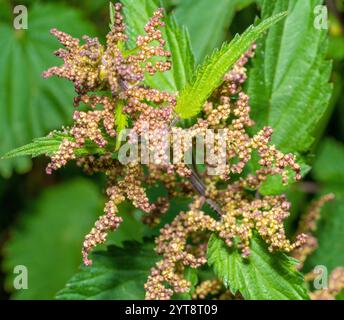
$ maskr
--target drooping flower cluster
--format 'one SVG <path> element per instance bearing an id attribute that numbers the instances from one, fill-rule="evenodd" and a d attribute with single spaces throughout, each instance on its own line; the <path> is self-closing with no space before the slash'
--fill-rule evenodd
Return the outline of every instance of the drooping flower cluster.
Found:
<path id="1" fill-rule="evenodd" d="M 66 138 L 61 145 L 59 152 L 53 155 L 51 162 L 46 169 L 48 173 L 63 166 L 70 160 L 75 159 L 75 150 L 82 147 L 88 139 L 104 149 L 109 143 L 109 139 L 115 137 L 117 121 L 115 113 L 119 105 L 123 104 L 123 112 L 129 114 L 134 119 L 139 118 L 134 128 L 140 132 L 140 121 L 148 121 L 151 125 L 159 126 L 158 122 L 166 122 L 169 118 L 176 99 L 169 93 L 143 87 L 144 73 L 153 75 L 157 72 L 163 72 L 170 69 L 171 63 L 168 59 L 170 52 L 164 49 L 165 42 L 162 38 L 160 27 L 164 26 L 162 9 L 157 10 L 144 28 L 145 36 L 138 36 L 136 40 L 136 47 L 127 53 L 121 51 L 122 44 L 128 39 L 124 33 L 125 28 L 121 14 L 121 4 L 117 3 L 115 7 L 115 23 L 107 36 L 105 48 L 97 38 L 83 37 L 85 44 L 81 45 L 80 41 L 63 32 L 54 29 L 50 30 L 66 48 L 54 52 L 57 56 L 63 59 L 64 63 L 61 67 L 53 67 L 43 73 L 43 77 L 49 77 L 54 75 L 68 79 L 73 82 L 77 96 L 74 101 L 75 108 L 82 103 L 92 110 L 84 111 L 75 111 L 73 116 L 74 124 L 70 130 L 70 135 L 75 139 L 71 141 Z M 157 110 L 147 103 L 151 102 L 163 108 Z M 105 96 L 106 92 L 111 92 L 111 96 Z M 89 95 L 90 91 L 98 93 Z M 101 110 L 95 108 L 102 105 Z"/>
<path id="2" fill-rule="evenodd" d="M 112 158 L 111 154 L 108 153 L 96 159 L 94 156 L 79 157 L 77 164 L 89 173 L 93 173 L 102 172 L 106 174 L 108 186 L 106 190 L 108 200 L 104 208 L 104 215 L 100 216 L 91 232 L 85 238 L 82 251 L 85 265 L 89 265 L 93 263 L 88 257 L 91 250 L 97 245 L 105 242 L 108 232 L 117 229 L 122 221 L 122 217 L 117 216 L 118 210 L 118 205 L 126 199 L 130 200 L 134 206 L 147 213 L 149 213 L 157 207 L 153 204 L 150 204 L 145 189 L 142 184 L 145 178 L 142 168 L 139 164 L 131 164 L 127 166 L 121 165 L 117 160 Z"/>
<path id="3" fill-rule="evenodd" d="M 88 254 L 95 245 L 105 242 L 107 231 L 117 229 L 122 219 L 116 215 L 118 211 L 117 206 L 126 198 L 132 201 L 134 205 L 146 212 L 152 211 L 156 206 L 149 204 L 145 189 L 140 185 L 144 178 L 142 168 L 138 165 L 123 166 L 111 156 L 114 138 L 118 136 L 117 130 L 118 122 L 122 119 L 117 119 L 118 113 L 130 115 L 131 119 L 136 121 L 133 129 L 140 133 L 144 132 L 139 123 L 147 120 L 152 127 L 163 127 L 169 120 L 176 100 L 171 94 L 142 86 L 145 73 L 152 75 L 169 70 L 171 66 L 170 58 L 170 52 L 164 49 L 165 41 L 159 28 L 164 26 L 162 9 L 158 9 L 153 15 L 144 28 L 145 34 L 136 38 L 136 47 L 128 51 L 122 51 L 127 38 L 121 12 L 121 4 L 117 3 L 114 7 L 115 11 L 114 24 L 106 39 L 106 46 L 101 45 L 97 38 L 83 37 L 85 44 L 80 44 L 79 40 L 63 32 L 52 28 L 51 32 L 65 48 L 54 52 L 57 56 L 63 59 L 63 65 L 59 67 L 53 67 L 43 73 L 44 77 L 56 76 L 68 79 L 73 82 L 77 95 L 73 102 L 76 108 L 82 104 L 86 107 L 86 111 L 75 110 L 73 117 L 74 122 L 68 133 L 73 138 L 67 138 L 62 141 L 58 152 L 52 155 L 46 170 L 49 174 L 67 164 L 68 161 L 76 159 L 78 164 L 90 173 L 97 172 L 104 172 L 108 179 L 107 195 L 109 199 L 104 208 L 105 214 L 99 218 L 94 227 L 85 239 L 83 249 L 84 264 L 91 264 Z M 76 157 L 77 148 L 82 148 L 87 142 L 91 142 L 101 149 L 100 156 Z"/>
<path id="4" fill-rule="evenodd" d="M 146 293 L 146 299 L 157 299 L 161 300 L 170 299 L 174 292 L 188 292 L 190 285 L 189 281 L 183 279 L 184 270 L 186 266 L 197 268 L 206 263 L 206 246 L 204 241 L 198 242 L 205 239 L 197 237 L 191 237 L 203 232 L 211 230 L 215 231 L 217 222 L 212 218 L 200 210 L 202 203 L 202 199 L 198 197 L 190 207 L 190 211 L 184 213 L 180 213 L 170 225 L 166 225 L 161 231 L 160 235 L 156 240 L 156 251 L 163 256 L 163 260 L 159 261 L 153 269 L 145 285 Z M 187 241 L 191 238 L 195 243 L 192 245 Z M 166 288 L 163 283 L 167 283 L 171 288 Z"/>

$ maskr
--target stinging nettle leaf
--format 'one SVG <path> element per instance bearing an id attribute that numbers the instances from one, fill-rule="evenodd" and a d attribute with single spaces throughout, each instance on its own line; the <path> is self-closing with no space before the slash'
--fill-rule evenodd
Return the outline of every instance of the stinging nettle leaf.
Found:
<path id="1" fill-rule="evenodd" d="M 273 16 L 264 20 L 256 26 L 250 26 L 241 36 L 236 35 L 234 39 L 229 43 L 224 44 L 219 50 L 215 50 L 196 71 L 195 75 L 190 83 L 183 89 L 178 98 L 176 108 L 176 112 L 182 119 L 193 117 L 199 113 L 204 103 L 211 94 L 221 83 L 225 74 L 231 67 L 250 47 L 266 30 L 278 22 L 286 16 L 288 12 L 281 12 Z"/>
<path id="2" fill-rule="evenodd" d="M 76 274 L 67 282 L 66 287 L 57 294 L 56 298 L 62 300 L 74 300 L 95 299 L 110 300 L 133 299 L 143 299 L 145 294 L 144 291 L 144 283 L 146 282 L 150 269 L 154 264 L 158 258 L 153 249 L 154 243 L 147 243 L 143 245 L 133 242 L 126 242 L 124 248 L 117 248 L 112 246 L 108 246 L 106 251 L 100 251 L 93 253 L 93 265 L 88 267 L 82 266 L 79 272 Z"/>
<path id="3" fill-rule="evenodd" d="M 33 142 L 10 151 L 1 157 L 1 159 L 10 159 L 15 157 L 28 156 L 33 158 L 45 154 L 50 155 L 57 151 L 58 151 L 60 145 L 63 139 L 62 137 L 51 136 L 34 139 Z"/>
<path id="4" fill-rule="evenodd" d="M 262 4 L 262 17 L 268 17 L 277 12 L 288 10 L 288 16 L 283 22 L 272 27 L 265 38 L 257 42 L 256 56 L 253 60 L 253 66 L 250 70 L 248 78 L 248 93 L 252 110 L 252 117 L 256 122 L 256 126 L 252 129 L 258 131 L 264 126 L 270 126 L 275 130 L 271 140 L 282 152 L 304 153 L 308 152 L 314 142 L 317 130 L 322 126 L 322 121 L 326 121 L 325 115 L 327 111 L 332 89 L 329 79 L 331 71 L 331 62 L 326 60 L 327 44 L 327 31 L 314 28 L 314 7 L 323 4 L 323 0 L 314 0 L 302 1 L 292 0 L 288 1 L 280 0 L 273 1 L 265 0 Z"/>
<path id="5" fill-rule="evenodd" d="M 255 237 L 251 239 L 251 252 L 249 257 L 245 259 L 236 248 L 229 248 L 223 240 L 213 233 L 208 244 L 208 264 L 213 267 L 215 273 L 234 294 L 238 291 L 242 294 L 245 299 L 264 300 L 301 300 L 308 299 L 307 291 L 304 285 L 304 280 L 302 274 L 298 272 L 295 268 L 297 261 L 283 253 L 279 252 L 273 254 L 268 251 L 267 246 L 262 239 Z"/>
<path id="6" fill-rule="evenodd" d="M 285 153 L 291 152 L 298 155 L 298 163 L 303 167 L 308 161 L 305 156 L 310 150 L 317 136 L 319 136 L 328 119 L 327 115 L 330 111 L 329 102 L 332 90 L 331 84 L 328 83 L 331 70 L 331 62 L 326 60 L 327 35 L 325 30 L 320 30 L 314 27 L 314 8 L 323 2 L 321 0 L 301 1 L 289 1 L 278 0 L 274 1 L 261 1 L 263 19 L 282 10 L 288 10 L 288 17 L 281 23 L 269 29 L 267 36 L 257 42 L 256 56 L 253 60 L 253 66 L 250 70 L 248 80 L 248 92 L 252 111 L 251 115 L 256 124 L 251 130 L 253 134 L 266 125 L 273 127 L 272 143 Z M 274 177 L 266 182 L 260 190 L 261 194 L 277 194 L 284 190 L 281 183 L 276 184 L 278 178 Z M 307 173 L 307 165 L 302 172 Z"/>

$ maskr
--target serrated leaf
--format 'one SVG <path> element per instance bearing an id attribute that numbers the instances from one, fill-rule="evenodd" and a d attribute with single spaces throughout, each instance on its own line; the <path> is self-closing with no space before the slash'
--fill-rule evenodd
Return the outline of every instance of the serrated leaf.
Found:
<path id="1" fill-rule="evenodd" d="M 203 61 L 203 59 L 217 47 L 221 46 L 223 42 L 234 15 L 237 2 L 237 0 L 218 0 L 210 4 L 208 0 L 182 0 L 177 6 L 174 12 L 177 20 L 180 25 L 184 25 L 188 29 L 195 56 L 197 62 Z"/>
<path id="2" fill-rule="evenodd" d="M 110 245 L 106 251 L 98 251 L 93 254 L 93 265 L 89 267 L 82 266 L 79 272 L 72 277 L 64 289 L 59 292 L 56 297 L 57 299 L 66 300 L 76 299 L 80 300 L 89 299 L 115 300 L 120 299 L 144 299 L 144 283 L 146 282 L 150 269 L 157 260 L 158 256 L 154 252 L 153 243 L 147 243 L 143 245 L 132 242 L 127 242 L 123 248 L 117 248 Z"/>
<path id="3" fill-rule="evenodd" d="M 58 290 L 62 288 L 67 280 L 76 272 L 78 266 L 82 260 L 81 249 L 84 236 L 88 233 L 102 208 L 103 199 L 96 185 L 85 179 L 78 179 L 49 188 L 36 198 L 33 205 L 25 210 L 20 222 L 10 233 L 10 239 L 5 243 L 3 267 L 7 274 L 6 285 L 9 292 L 13 292 L 12 298 L 19 299 L 52 299 Z M 27 267 L 28 273 L 28 290 L 14 290 L 13 285 L 13 280 L 16 275 L 12 272 L 17 265 L 23 265 Z"/>
<path id="4" fill-rule="evenodd" d="M 282 0 L 271 1 L 265 0 L 262 4 L 262 17 L 268 17 L 282 10 L 288 10 L 288 16 L 283 23 L 277 24 L 269 30 L 267 37 L 258 42 L 256 57 L 253 61 L 253 67 L 249 73 L 248 92 L 252 109 L 252 117 L 257 123 L 253 130 L 258 130 L 267 125 L 271 126 L 275 130 L 271 140 L 281 150 L 285 152 L 302 153 L 309 151 L 314 141 L 314 136 L 321 124 L 323 116 L 326 112 L 333 87 L 329 83 L 329 78 L 331 71 L 331 62 L 327 61 L 325 57 L 327 49 L 327 37 L 326 30 L 320 30 L 314 27 L 314 8 L 318 5 L 322 4 L 322 0 L 299 1 L 295 0 L 286 1 Z"/>
<path id="5" fill-rule="evenodd" d="M 69 136 L 65 134 L 53 134 L 46 137 L 38 138 L 34 139 L 33 142 L 10 151 L 3 155 L 0 160 L 3 159 L 9 159 L 17 157 L 28 156 L 33 158 L 42 155 L 47 155 L 49 156 L 55 153 L 59 150 L 60 145 L 65 138 L 74 142 L 74 138 Z M 75 155 L 80 156 L 91 154 L 104 154 L 104 149 L 100 148 L 91 142 L 87 142 L 84 147 L 75 149 Z"/>
<path id="6" fill-rule="evenodd" d="M 153 76 L 146 75 L 145 83 L 150 86 L 161 90 L 165 90 L 173 93 L 183 88 L 192 76 L 194 69 L 194 58 L 190 43 L 189 36 L 185 28 L 182 28 L 177 25 L 173 16 L 169 16 L 165 18 L 166 27 L 162 30 L 164 40 L 167 40 L 166 44 L 166 48 L 171 52 L 172 68 L 170 71 L 162 73 L 158 73 Z M 122 1 L 124 7 L 123 10 L 128 28 L 126 29 L 129 36 L 129 48 L 135 48 L 135 40 L 137 35 L 143 34 L 145 25 L 156 9 L 161 6 L 157 0 L 124 0 Z"/>
<path id="7" fill-rule="evenodd" d="M 215 50 L 197 70 L 193 79 L 182 91 L 177 101 L 175 111 L 182 119 L 193 117 L 199 113 L 204 103 L 212 93 L 221 83 L 225 74 L 231 67 L 250 47 L 266 30 L 286 16 L 286 12 L 281 12 L 273 16 L 264 20 L 256 26 L 250 26 L 241 36 L 237 35 L 235 37 L 231 42 L 223 45 L 220 50 Z"/>
<path id="8" fill-rule="evenodd" d="M 214 234 L 209 239 L 208 250 L 208 262 L 213 268 L 216 274 L 224 283 L 230 289 L 233 294 L 239 291 L 245 299 L 264 300 L 299 300 L 308 299 L 307 291 L 304 285 L 304 280 L 302 274 L 295 269 L 296 261 L 283 253 L 268 253 L 267 246 L 259 237 L 254 237 L 251 241 L 251 253 L 248 259 L 244 259 L 236 248 L 229 248 L 221 238 Z"/>
<path id="9" fill-rule="evenodd" d="M 79 11 L 63 5 L 38 3 L 31 6 L 28 10 L 29 29 L 25 30 L 14 30 L 12 18 L 8 24 L 0 22 L 0 43 L 2 50 L 0 57 L 0 86 L 1 90 L 0 99 L 0 109 L 2 115 L 0 121 L 0 134 L 2 141 L 0 148 L 0 154 L 27 143 L 35 137 L 44 135 L 53 129 L 70 122 L 74 92 L 69 82 L 58 78 L 45 80 L 40 76 L 44 70 L 53 65 L 57 65 L 61 63 L 60 59 L 54 57 L 53 53 L 59 46 L 55 38 L 49 34 L 49 30 L 54 27 L 70 33 L 74 36 L 80 37 L 84 34 L 94 35 L 94 29 L 83 18 Z M 0 161 L 0 174 L 6 177 L 10 176 L 13 169 L 19 172 L 28 170 L 31 162 L 26 158 Z"/>

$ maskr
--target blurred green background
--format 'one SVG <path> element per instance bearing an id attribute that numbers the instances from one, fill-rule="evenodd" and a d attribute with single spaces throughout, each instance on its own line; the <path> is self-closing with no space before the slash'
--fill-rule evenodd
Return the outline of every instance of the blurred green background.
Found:
<path id="1" fill-rule="evenodd" d="M 45 174 L 46 158 L 33 159 L 0 160 L 0 299 L 16 298 L 21 299 L 52 299 L 77 269 L 81 261 L 80 251 L 82 240 L 102 210 L 104 181 L 100 176 L 89 178 L 72 165 L 49 176 Z M 29 142 L 35 137 L 46 135 L 49 131 L 70 123 L 72 112 L 73 89 L 69 82 L 59 79 L 42 80 L 41 72 L 60 61 L 51 54 L 58 48 L 58 43 L 49 33 L 50 28 L 55 27 L 78 37 L 86 34 L 103 38 L 108 29 L 108 0 L 37 1 L 33 0 L 12 1 L 0 0 L 0 154 Z M 319 135 L 314 151 L 315 163 L 313 169 L 304 182 L 294 186 L 288 193 L 293 204 L 293 213 L 288 223 L 291 231 L 298 217 L 312 198 L 326 192 L 335 192 L 336 200 L 326 206 L 317 234 L 320 247 L 307 261 L 305 272 L 318 264 L 325 264 L 330 270 L 339 265 L 344 266 L 343 244 L 344 216 L 344 13 L 344 1 L 328 1 L 330 21 L 328 58 L 333 59 L 332 81 L 334 85 L 334 92 L 323 130 Z M 252 23 L 259 12 L 255 0 L 164 0 L 163 4 L 168 12 L 174 11 L 178 22 L 188 27 L 197 63 L 202 61 L 205 56 L 225 40 L 230 40 L 235 33 L 241 32 Z M 141 241 L 147 231 L 138 222 L 139 213 L 129 205 L 126 209 L 127 218 L 117 233 L 110 238 L 110 242 L 120 247 L 125 239 Z M 17 265 L 26 265 L 29 271 L 29 290 L 13 290 L 13 268 Z M 28 30 L 14 30 L 13 25 L 13 6 L 22 4 L 28 7 Z M 175 203 L 173 209 L 177 211 L 182 204 Z M 136 231 L 132 232 L 133 225 Z"/>

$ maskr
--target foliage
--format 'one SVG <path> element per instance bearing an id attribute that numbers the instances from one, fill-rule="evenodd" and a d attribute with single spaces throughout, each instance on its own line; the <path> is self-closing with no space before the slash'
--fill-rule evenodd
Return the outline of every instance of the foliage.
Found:
<path id="1" fill-rule="evenodd" d="M 270 29 L 267 37 L 258 42 L 258 50 L 249 75 L 248 93 L 251 98 L 253 117 L 257 124 L 257 130 L 269 124 L 274 130 L 272 141 L 283 151 L 304 153 L 309 151 L 314 141 L 314 136 L 327 109 L 332 87 L 329 83 L 331 68 L 331 62 L 326 59 L 327 42 L 326 31 L 314 28 L 314 7 L 322 3 L 320 0 L 300 1 L 293 0 L 289 1 L 278 0 L 274 1 L 267 0 L 262 3 L 262 15 L 264 19 L 284 10 L 289 11 L 286 19 Z"/>
<path id="2" fill-rule="evenodd" d="M 182 118 L 189 118 L 198 114 L 206 100 L 211 94 L 221 83 L 226 72 L 252 45 L 263 32 L 286 16 L 286 12 L 278 12 L 275 16 L 267 18 L 258 25 L 249 27 L 241 36 L 236 36 L 230 43 L 222 45 L 221 49 L 214 51 L 197 70 L 190 84 L 189 84 L 184 88 L 179 97 L 176 108 L 177 114 Z"/>
<path id="3" fill-rule="evenodd" d="M 254 200 L 285 193 L 293 205 L 286 228 L 288 236 L 294 238 L 301 215 L 311 200 L 333 192 L 336 199 L 324 206 L 314 234 L 319 246 L 307 259 L 300 272 L 296 268 L 298 262 L 288 253 L 269 251 L 267 243 L 255 233 L 249 242 L 250 255 L 245 258 L 238 238 L 233 240 L 235 246 L 229 247 L 217 231 L 211 230 L 207 253 L 207 263 L 200 269 L 185 267 L 183 277 L 190 285 L 189 291 L 172 295 L 174 299 L 192 299 L 192 294 L 204 279 L 220 279 L 228 293 L 248 299 L 289 300 L 309 300 L 304 276 L 318 265 L 325 265 L 329 271 L 344 265 L 344 248 L 341 240 L 344 226 L 344 145 L 342 141 L 344 137 L 343 60 L 344 26 L 338 15 L 330 12 L 330 30 L 320 30 L 314 27 L 315 6 L 323 4 L 323 0 L 218 0 L 211 4 L 206 0 L 121 0 L 129 39 L 123 49 L 128 55 L 135 51 L 135 38 L 142 33 L 144 26 L 155 10 L 163 4 L 168 14 L 164 19 L 166 27 L 162 29 L 167 48 L 171 53 L 172 70 L 151 75 L 145 74 L 144 86 L 175 94 L 177 125 L 189 126 L 204 116 L 203 105 L 221 85 L 225 74 L 255 42 L 257 47 L 252 63 L 247 66 L 248 78 L 245 90 L 250 98 L 252 117 L 256 124 L 249 132 L 252 136 L 267 125 L 273 128 L 272 142 L 282 152 L 295 154 L 305 182 L 295 183 L 293 170 L 288 171 L 287 184 L 283 185 L 281 175 L 270 176 L 257 191 L 245 190 Z M 94 262 L 91 267 L 82 266 L 78 269 L 81 260 L 80 247 L 84 235 L 102 211 L 100 204 L 104 200 L 96 184 L 80 176 L 81 172 L 71 165 L 66 171 L 48 179 L 42 175 L 42 162 L 34 160 L 35 168 L 27 175 L 15 175 L 9 180 L 0 179 L 0 198 L 3 206 L 0 227 L 0 242 L 3 255 L 0 259 L 6 276 L 6 293 L 14 299 L 141 299 L 145 297 L 144 286 L 150 271 L 160 259 L 154 251 L 153 239 L 167 223 L 171 224 L 181 211 L 187 211 L 192 199 L 186 191 L 175 190 L 178 196 L 169 198 L 170 208 L 154 227 L 147 227 L 141 222 L 146 213 L 126 202 L 117 207 L 123 223 L 92 256 Z M 95 35 L 98 29 L 103 35 L 109 21 L 114 21 L 114 6 L 110 3 L 110 16 L 106 1 L 52 1 L 48 4 L 33 0 L 24 0 L 24 4 L 29 6 L 29 30 L 14 30 L 12 26 L 11 1 L 4 1 L 5 9 L 0 12 L 0 42 L 4 48 L 0 56 L 1 84 L 0 107 L 3 116 L 0 121 L 1 148 L 0 175 L 8 178 L 14 173 L 29 172 L 32 157 L 57 155 L 63 140 L 76 141 L 68 130 L 48 132 L 70 123 L 74 91 L 66 81 L 57 79 L 41 80 L 42 71 L 58 63 L 51 53 L 59 46 L 48 30 L 55 27 L 79 38 L 84 34 Z M 13 267 L 24 264 L 29 270 L 29 290 L 13 291 Z M 135 121 L 124 110 L 123 99 L 114 110 L 117 135 Z M 74 150 L 76 157 L 89 155 L 102 156 L 105 150 L 88 139 L 85 144 Z M 148 202 L 153 203 L 169 192 L 163 185 L 150 186 L 147 178 L 143 185 L 148 191 Z M 258 169 L 258 155 L 254 154 L 243 176 L 235 176 L 228 182 L 234 184 Z M 216 205 L 207 202 L 204 215 L 218 221 Z M 106 149 L 115 160 L 121 144 L 117 137 Z M 93 180 L 103 188 L 105 182 L 97 176 Z M 36 191 L 24 197 L 27 186 Z M 246 30 L 241 35 L 231 36 L 238 30 Z M 344 299 L 343 291 L 335 299 Z M 238 226 L 246 223 L 241 216 Z M 255 16 L 261 16 L 254 21 L 248 21 Z"/>
<path id="4" fill-rule="evenodd" d="M 149 273 L 149 269 L 156 259 L 153 249 L 152 243 L 148 243 L 142 246 L 136 243 L 127 242 L 124 248 L 118 248 L 111 246 L 107 247 L 107 250 L 94 253 L 95 264 L 90 268 L 83 266 L 79 272 L 73 276 L 71 280 L 67 283 L 66 288 L 58 292 L 56 299 L 101 299 L 105 300 L 126 299 L 144 299 L 144 293 L 143 285 Z"/>
<path id="5" fill-rule="evenodd" d="M 0 56 L 0 84 L 2 89 L 0 97 L 0 105 L 2 116 L 0 122 L 0 133 L 2 140 L 0 150 L 1 154 L 27 143 L 35 137 L 42 136 L 51 130 L 64 124 L 68 124 L 68 120 L 70 112 L 70 102 L 73 98 L 73 90 L 63 81 L 56 79 L 44 81 L 41 76 L 42 71 L 49 66 L 54 64 L 58 60 L 52 54 L 56 47 L 56 41 L 49 35 L 49 30 L 54 27 L 58 27 L 79 37 L 86 33 L 91 34 L 95 33 L 94 29 L 91 24 L 83 19 L 82 13 L 75 9 L 69 8 L 63 5 L 34 3 L 28 12 L 28 20 L 31 26 L 26 30 L 16 30 L 10 25 L 0 22 L 0 44 L 3 49 Z M 0 162 L 0 174 L 6 177 L 10 176 L 13 168 L 19 172 L 27 171 L 30 167 L 30 161 L 24 157 Z"/>
<path id="6" fill-rule="evenodd" d="M 249 74 L 248 94 L 251 98 L 252 116 L 256 123 L 255 130 L 260 130 L 263 126 L 270 125 L 274 131 L 272 138 L 273 143 L 283 151 L 297 153 L 303 156 L 311 151 L 316 134 L 323 126 L 322 122 L 326 121 L 332 87 L 329 81 L 331 69 L 331 61 L 326 59 L 327 45 L 327 31 L 314 28 L 314 7 L 322 2 L 317 0 L 307 1 L 278 1 L 262 1 L 262 17 L 265 18 L 283 10 L 288 11 L 288 15 L 284 21 L 270 28 L 266 37 L 257 42 L 258 49 Z M 262 194 L 279 194 L 284 189 L 280 177 L 273 177 L 259 189 Z M 309 160 L 301 156 L 298 161 L 303 167 L 303 175 L 307 174 L 311 170 L 307 164 Z"/>
<path id="7" fill-rule="evenodd" d="M 31 143 L 10 151 L 3 155 L 2 159 L 10 159 L 16 157 L 25 156 L 29 156 L 33 158 L 42 155 L 51 155 L 59 150 L 62 140 L 67 139 L 73 141 L 74 139 L 66 134 L 60 133 L 54 133 L 48 136 L 34 139 Z M 102 151 L 90 142 L 86 146 L 77 150 L 76 153 L 80 155 L 86 155 L 92 153 L 94 154 Z"/>
<path id="8" fill-rule="evenodd" d="M 209 239 L 208 250 L 208 263 L 213 266 L 215 273 L 234 294 L 238 291 L 242 294 L 245 299 L 278 300 L 300 300 L 307 299 L 307 294 L 302 274 L 295 270 L 295 265 L 298 263 L 283 253 L 278 253 L 272 254 L 268 252 L 266 244 L 260 239 L 256 237 L 252 242 L 251 247 L 251 253 L 249 257 L 244 259 L 236 249 L 229 249 L 222 239 L 214 235 Z"/>

